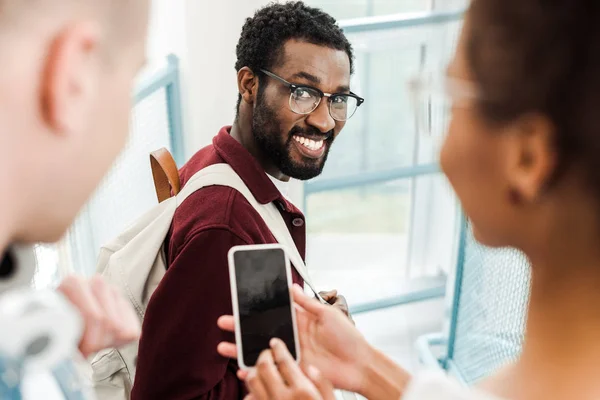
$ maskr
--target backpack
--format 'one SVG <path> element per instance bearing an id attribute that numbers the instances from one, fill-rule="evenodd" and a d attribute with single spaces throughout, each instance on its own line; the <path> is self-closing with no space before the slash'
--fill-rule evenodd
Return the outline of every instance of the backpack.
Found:
<path id="1" fill-rule="evenodd" d="M 152 172 L 159 204 L 142 216 L 120 235 L 101 248 L 96 270 L 123 292 L 133 306 L 141 322 L 142 321 L 151 296 L 165 274 L 167 263 L 164 250 L 164 244 L 177 208 L 189 196 L 203 187 L 218 185 L 231 187 L 241 193 L 259 214 L 267 225 L 279 244 L 284 245 L 292 264 L 307 285 L 323 303 L 309 277 L 307 270 L 284 221 L 277 207 L 272 203 L 264 205 L 257 201 L 242 180 L 228 164 L 214 164 L 195 173 L 181 190 L 177 167 L 170 153 L 164 148 L 150 154 Z M 124 400 L 130 398 L 136 367 L 138 345 L 137 341 L 123 347 L 106 349 L 96 354 L 91 363 L 93 371 L 92 379 L 98 400 Z"/>

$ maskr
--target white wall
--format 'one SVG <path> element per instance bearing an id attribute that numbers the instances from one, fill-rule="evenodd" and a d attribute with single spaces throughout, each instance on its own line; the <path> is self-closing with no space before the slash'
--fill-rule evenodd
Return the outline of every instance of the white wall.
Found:
<path id="1" fill-rule="evenodd" d="M 167 54 L 176 54 L 180 59 L 182 97 L 184 120 L 185 158 L 189 158 L 195 151 L 209 143 L 220 127 L 231 123 L 235 92 L 235 76 L 233 68 L 237 38 L 244 17 L 254 10 L 249 7 L 248 14 L 244 15 L 237 10 L 240 4 L 261 3 L 260 1 L 233 0 L 215 1 L 187 0 L 153 0 L 152 5 L 147 52 L 149 63 L 146 73 L 150 73 L 154 68 L 163 63 Z"/>
<path id="2" fill-rule="evenodd" d="M 220 128 L 233 122 L 237 94 L 236 73 L 234 69 L 235 59 L 235 50 L 245 19 L 253 15 L 255 10 L 268 3 L 270 0 L 153 0 L 147 51 L 149 62 L 149 71 L 158 64 L 162 63 L 168 54 L 174 54 L 179 57 L 181 65 L 181 81 L 184 112 L 186 160 L 200 148 L 207 145 Z"/>
<path id="3" fill-rule="evenodd" d="M 174 53 L 181 57 L 186 54 L 186 46 L 185 27 L 184 23 L 185 19 L 185 0 L 152 0 L 152 5 L 149 28 L 149 35 L 147 49 L 147 56 L 150 63 L 163 58 L 170 53 Z"/>
<path id="4" fill-rule="evenodd" d="M 197 150 L 207 144 L 222 126 L 231 124 L 235 115 L 234 110 L 237 98 L 236 73 L 234 69 L 235 59 L 235 50 L 245 18 L 252 16 L 256 10 L 270 1 L 264 0 L 220 0 L 216 1 L 184 0 L 175 0 L 185 3 L 184 33 L 187 50 L 184 54 L 182 66 L 182 85 L 185 99 L 186 133 L 186 157 L 190 156 Z"/>

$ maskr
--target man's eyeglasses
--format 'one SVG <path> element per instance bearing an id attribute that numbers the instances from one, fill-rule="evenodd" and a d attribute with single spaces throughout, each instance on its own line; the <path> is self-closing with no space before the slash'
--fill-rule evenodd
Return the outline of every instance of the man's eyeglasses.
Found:
<path id="1" fill-rule="evenodd" d="M 346 121 L 352 117 L 360 105 L 364 103 L 364 99 L 357 95 L 351 92 L 349 94 L 339 93 L 329 94 L 310 86 L 294 84 L 289 82 L 275 74 L 266 70 L 260 69 L 264 74 L 279 81 L 288 87 L 291 92 L 289 100 L 289 104 L 291 111 L 298 114 L 305 115 L 312 113 L 319 105 L 324 97 L 327 97 L 329 101 L 329 112 L 332 118 L 337 121 Z"/>

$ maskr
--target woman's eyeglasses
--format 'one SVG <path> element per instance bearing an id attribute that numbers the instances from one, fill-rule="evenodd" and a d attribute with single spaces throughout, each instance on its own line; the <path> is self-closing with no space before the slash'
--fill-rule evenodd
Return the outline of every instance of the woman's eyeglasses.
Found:
<path id="1" fill-rule="evenodd" d="M 440 138 L 445 135 L 452 107 L 462 107 L 467 106 L 473 100 L 481 98 L 473 83 L 468 81 L 450 77 L 444 75 L 426 74 L 420 74 L 409 81 L 408 85 L 409 93 L 415 109 L 415 126 L 418 133 Z"/>

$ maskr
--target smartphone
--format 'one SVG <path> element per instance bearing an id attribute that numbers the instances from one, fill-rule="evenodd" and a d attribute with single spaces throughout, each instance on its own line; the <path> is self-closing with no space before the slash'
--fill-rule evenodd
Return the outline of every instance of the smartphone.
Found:
<path id="1" fill-rule="evenodd" d="M 300 356 L 295 315 L 291 292 L 292 280 L 289 260 L 284 247 L 278 244 L 273 245 L 259 245 L 237 246 L 230 249 L 228 256 L 233 310 L 236 323 L 236 341 L 238 348 L 238 363 L 241 369 L 247 369 L 255 366 L 258 358 L 262 351 L 269 348 L 269 343 L 272 338 L 279 338 L 286 344 L 288 349 L 295 360 L 299 361 Z"/>

